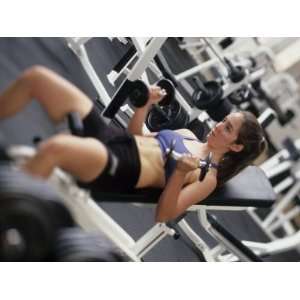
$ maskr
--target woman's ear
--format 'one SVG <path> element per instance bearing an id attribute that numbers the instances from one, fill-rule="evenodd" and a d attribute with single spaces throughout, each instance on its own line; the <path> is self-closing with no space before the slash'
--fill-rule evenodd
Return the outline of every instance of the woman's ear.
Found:
<path id="1" fill-rule="evenodd" d="M 240 144 L 232 143 L 234 144 L 230 145 L 230 150 L 234 152 L 239 152 L 243 150 L 244 149 L 244 145 Z"/>

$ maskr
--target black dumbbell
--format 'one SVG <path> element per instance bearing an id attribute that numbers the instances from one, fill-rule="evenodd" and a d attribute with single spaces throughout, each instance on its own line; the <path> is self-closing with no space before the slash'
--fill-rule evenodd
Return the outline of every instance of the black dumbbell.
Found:
<path id="1" fill-rule="evenodd" d="M 147 85 L 142 81 L 141 80 L 137 80 L 133 82 L 132 81 L 130 89 L 129 98 L 132 104 L 136 107 L 143 107 L 147 102 L 149 98 L 149 89 Z M 166 96 L 163 97 L 159 104 L 160 106 L 164 106 L 169 105 L 174 98 L 175 92 L 175 88 L 173 84 L 170 80 L 166 79 L 161 79 L 155 84 L 160 87 L 166 91 Z"/>
<path id="2" fill-rule="evenodd" d="M 203 181 L 210 167 L 211 169 L 212 165 L 212 153 L 210 152 L 205 159 L 200 159 L 199 162 L 198 169 L 199 167 L 201 171 L 199 177 L 199 181 Z M 172 159 L 179 160 L 182 156 L 183 155 L 175 152 L 174 152 L 176 141 L 177 140 L 172 140 L 169 151 L 166 158 L 165 164 L 167 164 L 170 159 Z M 217 167 L 216 164 L 215 167 Z"/>
<path id="3" fill-rule="evenodd" d="M 193 103 L 197 108 L 201 110 L 205 110 L 208 114 L 213 120 L 218 122 L 224 119 L 224 117 L 230 113 L 233 108 L 233 106 L 227 99 L 223 98 L 223 90 L 221 85 L 216 81 L 209 81 L 202 83 L 198 78 L 194 78 L 194 82 L 196 83 L 198 87 L 193 94 L 192 99 Z"/>
<path id="4" fill-rule="evenodd" d="M 63 226 L 69 226 L 73 224 L 71 216 L 65 208 L 59 201 L 59 197 L 47 183 L 30 177 L 6 164 L 0 165 L 0 261 L 40 261 L 47 260 L 48 255 L 51 253 L 55 240 L 57 229 Z"/>
<path id="5" fill-rule="evenodd" d="M 149 89 L 147 85 L 141 80 L 136 80 L 130 84 L 130 89 L 129 98 L 131 103 L 136 107 L 143 107 L 147 102 L 149 98 Z"/>
<path id="6" fill-rule="evenodd" d="M 225 57 L 224 56 L 224 60 L 228 67 L 229 71 L 229 76 L 230 80 L 234 83 L 237 83 L 241 81 L 245 78 L 246 74 L 245 70 L 243 67 L 239 66 L 234 66 L 230 60 Z"/>
<path id="7" fill-rule="evenodd" d="M 182 128 L 186 128 L 189 122 L 189 116 L 188 114 L 177 101 L 172 101 L 169 105 L 160 107 L 161 106 L 154 106 L 149 112 L 146 118 L 146 125 L 150 131 L 156 132 L 165 129 L 169 129 L 174 130 Z"/>

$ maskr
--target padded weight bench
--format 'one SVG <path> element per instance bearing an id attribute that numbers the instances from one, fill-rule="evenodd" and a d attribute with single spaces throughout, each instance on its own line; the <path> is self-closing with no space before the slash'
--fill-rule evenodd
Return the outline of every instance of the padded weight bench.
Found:
<path id="1" fill-rule="evenodd" d="M 207 232 L 220 244 L 212 250 L 189 225 L 182 215 L 174 221 L 201 252 L 207 261 L 212 261 L 225 260 L 220 254 L 225 250 L 230 252 L 238 259 L 244 261 L 260 261 L 260 258 L 253 253 L 249 248 L 244 245 L 219 223 L 215 217 L 207 213 L 207 210 L 243 210 L 252 207 L 268 208 L 272 206 L 276 200 L 276 196 L 269 181 L 261 169 L 257 167 L 250 166 L 232 179 L 222 187 L 216 190 L 213 194 L 203 201 L 189 208 L 189 211 L 197 211 L 200 222 Z M 128 202 L 140 205 L 156 204 L 161 190 L 146 189 L 144 190 L 138 190 L 132 194 L 92 193 L 94 199 L 101 202 Z M 135 243 L 133 247 L 134 251 L 138 257 L 142 257 L 156 244 L 166 236 L 176 234 L 170 221 L 168 224 L 159 223 L 155 225 Z"/>
<path id="2" fill-rule="evenodd" d="M 131 261 L 139 261 L 150 249 L 167 235 L 175 235 L 176 231 L 172 228 L 171 223 L 157 223 L 138 240 L 136 241 L 101 208 L 101 202 L 128 202 L 143 205 L 156 204 L 160 194 L 160 190 L 138 190 L 131 194 L 95 193 L 83 189 L 78 186 L 74 178 L 59 169 L 55 169 L 49 181 L 61 193 L 61 199 L 70 211 L 76 223 L 87 231 L 100 231 L 125 253 Z M 276 197 L 270 183 L 262 170 L 257 167 L 248 167 L 243 171 L 228 182 L 222 187 L 218 189 L 210 196 L 199 204 L 191 206 L 187 211 L 197 211 L 200 222 L 205 229 L 219 244 L 216 248 L 211 249 L 189 225 L 184 218 L 184 215 L 174 220 L 193 243 L 201 252 L 207 261 L 218 261 L 223 260 L 221 253 L 225 250 L 229 251 L 237 258 L 244 261 L 259 261 L 260 259 L 248 248 L 238 240 L 213 217 L 208 214 L 206 210 L 237 210 L 246 209 L 250 207 L 271 207 L 275 201 Z M 14 159 L 17 165 L 32 156 L 36 152 L 33 148 L 26 146 L 12 146 L 8 151 L 10 157 Z M 102 201 L 97 203 L 94 199 Z"/>

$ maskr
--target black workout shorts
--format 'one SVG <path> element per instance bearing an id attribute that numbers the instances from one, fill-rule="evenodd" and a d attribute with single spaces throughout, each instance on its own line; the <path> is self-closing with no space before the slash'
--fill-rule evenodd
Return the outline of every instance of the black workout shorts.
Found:
<path id="1" fill-rule="evenodd" d="M 118 161 L 118 165 L 114 176 L 109 175 L 106 170 L 92 182 L 87 184 L 79 184 L 92 190 L 92 193 L 103 192 L 131 192 L 135 187 L 139 178 L 141 166 L 138 149 L 134 137 L 125 130 L 120 128 L 108 126 L 102 118 L 100 110 L 94 105 L 93 108 L 83 121 L 84 131 L 84 135 L 87 137 L 93 137 L 104 143 L 109 151 L 117 157 Z"/>

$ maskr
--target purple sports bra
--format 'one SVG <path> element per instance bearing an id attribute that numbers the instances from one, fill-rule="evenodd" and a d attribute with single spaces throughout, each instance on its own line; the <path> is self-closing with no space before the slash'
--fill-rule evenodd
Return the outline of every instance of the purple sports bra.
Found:
<path id="1" fill-rule="evenodd" d="M 171 130 L 163 130 L 159 132 L 158 133 L 155 137 L 158 141 L 165 160 L 166 160 L 169 150 L 172 146 L 174 151 L 180 154 L 190 153 L 190 151 L 186 148 L 184 144 L 184 140 L 191 140 L 200 141 L 197 139 L 193 138 L 185 137 L 178 133 Z M 166 161 L 165 167 L 165 171 L 166 181 L 170 177 L 176 166 L 176 161 L 171 158 Z M 176 142 L 173 146 L 174 141 L 176 141 Z"/>

